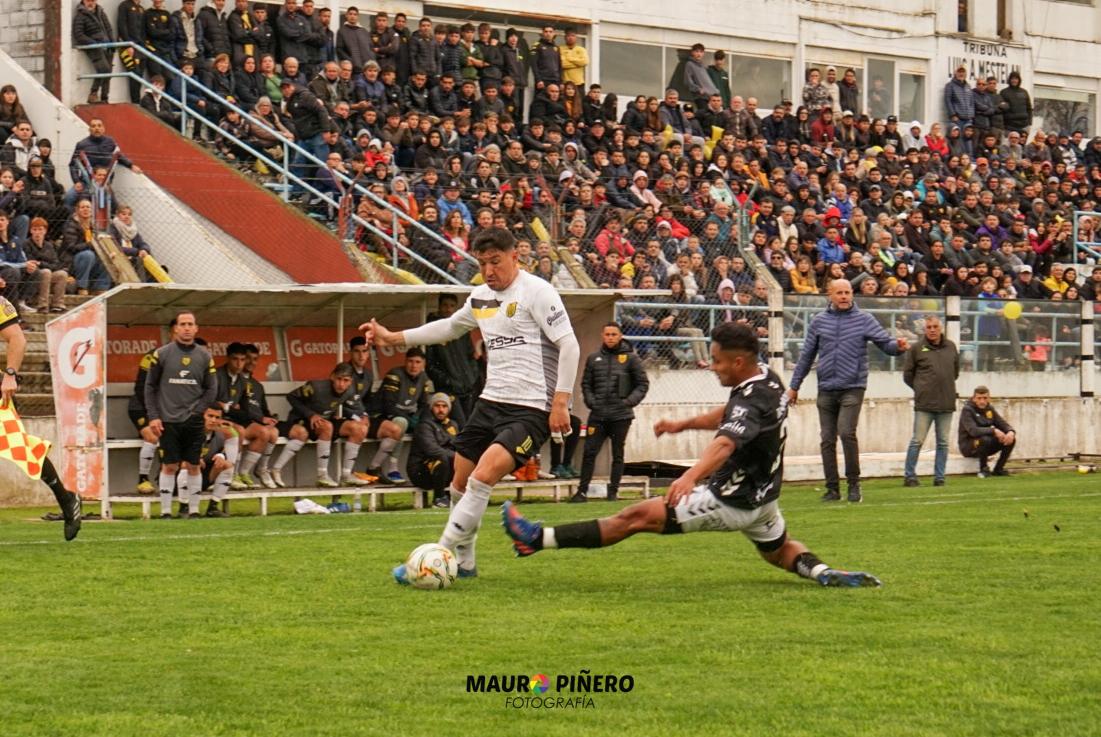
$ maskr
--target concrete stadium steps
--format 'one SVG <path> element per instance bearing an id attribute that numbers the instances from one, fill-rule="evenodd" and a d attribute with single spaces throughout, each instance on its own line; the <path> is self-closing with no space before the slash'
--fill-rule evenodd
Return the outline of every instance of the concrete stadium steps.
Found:
<path id="1" fill-rule="evenodd" d="M 185 138 L 135 105 L 118 103 L 109 105 L 79 106 L 75 111 L 84 121 L 100 117 L 127 156 L 163 189 L 300 283 L 362 282 L 364 278 L 344 253 L 340 239 L 334 234 L 224 162 L 207 149 Z M 395 280 L 380 272 L 377 277 L 388 284 Z"/>

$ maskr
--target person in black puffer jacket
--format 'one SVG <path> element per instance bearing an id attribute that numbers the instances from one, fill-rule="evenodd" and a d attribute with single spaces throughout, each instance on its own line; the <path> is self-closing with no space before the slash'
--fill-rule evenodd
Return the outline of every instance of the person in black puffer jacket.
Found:
<path id="1" fill-rule="evenodd" d="M 72 26 L 72 37 L 74 45 L 81 46 L 114 41 L 113 29 L 105 11 L 97 4 L 96 0 L 83 0 L 74 12 Z M 114 53 L 113 49 L 87 49 L 85 53 L 93 66 L 95 73 L 106 74 L 110 72 Z M 88 101 L 89 105 L 108 101 L 110 77 L 93 79 Z"/>
<path id="2" fill-rule="evenodd" d="M 1000 96 L 1008 105 L 1008 109 L 1004 109 L 1004 122 L 1007 129 L 1011 131 L 1025 132 L 1032 123 L 1033 109 L 1032 102 L 1028 92 L 1021 85 L 1021 75 L 1015 71 L 1009 74 L 1007 80 L 1008 86 L 1000 91 Z"/>
<path id="3" fill-rule="evenodd" d="M 642 361 L 623 336 L 621 327 L 612 321 L 603 328 L 601 349 L 587 358 L 582 381 L 582 387 L 585 404 L 590 408 L 588 427 L 578 490 L 570 502 L 586 502 L 589 483 L 592 478 L 596 458 L 605 440 L 610 438 L 612 446 L 612 463 L 607 495 L 609 501 L 615 501 L 624 466 L 624 447 L 627 434 L 634 418 L 633 408 L 640 403 L 648 391 L 649 383 Z"/>

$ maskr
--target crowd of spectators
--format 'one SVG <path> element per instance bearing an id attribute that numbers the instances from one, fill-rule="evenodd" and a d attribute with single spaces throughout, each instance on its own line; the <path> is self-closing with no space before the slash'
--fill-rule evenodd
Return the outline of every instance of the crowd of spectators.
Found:
<path id="1" fill-rule="evenodd" d="M 13 84 L 0 86 L 0 217 L 0 293 L 22 313 L 42 311 L 63 312 L 65 294 L 90 294 L 108 290 L 113 281 L 93 242 L 97 234 L 110 234 L 124 254 L 130 257 L 139 276 L 147 277 L 142 259 L 152 252 L 138 231 L 132 208 L 114 200 L 110 180 L 114 167 L 123 166 L 141 172 L 122 152 L 99 119 L 90 121 L 88 136 L 77 142 L 68 165 L 72 185 L 67 189 L 58 181 L 51 140 L 37 134 Z"/>
<path id="2" fill-rule="evenodd" d="M 703 44 L 695 44 L 683 59 L 675 87 L 619 103 L 617 96 L 585 83 L 588 58 L 573 29 L 546 28 L 531 46 L 516 29 L 469 23 L 459 26 L 379 12 L 362 25 L 356 7 L 330 25 L 329 10 L 290 0 L 275 14 L 241 0 L 228 14 L 220 0 L 196 12 L 192 1 L 170 14 L 159 1 L 146 10 L 132 0 L 119 7 L 118 38 L 139 43 L 204 82 L 215 97 L 189 90 L 186 104 L 251 144 L 278 153 L 282 140 L 224 107 L 229 99 L 326 162 L 320 169 L 298 155 L 293 167 L 325 193 L 353 199 L 353 211 L 375 228 L 351 227 L 347 234 L 365 250 L 390 256 L 389 237 L 463 281 L 474 275 L 461 253 L 480 228 L 503 225 L 518 236 L 524 267 L 560 286 L 667 288 L 688 304 L 754 301 L 756 276 L 746 270 L 744 254 L 752 250 L 786 292 L 820 294 L 836 277 L 850 279 L 859 295 L 1016 297 L 1034 299 L 1094 299 L 1101 294 L 1101 266 L 1085 276 L 1063 266 L 1074 258 L 1073 211 L 1097 211 L 1101 202 L 1101 139 L 1080 131 L 1033 131 L 1031 99 L 1014 72 L 1001 90 L 995 78 L 970 82 L 963 67 L 944 89 L 945 121 L 899 123 L 877 86 L 862 93 L 854 69 L 810 69 L 796 102 L 742 97 L 720 50 L 705 65 Z M 393 221 L 386 208 L 349 190 L 337 171 L 349 175 L 439 237 Z M 268 168 L 223 136 L 211 141 L 225 155 L 263 172 Z M 135 57 L 123 62 L 171 92 L 177 80 Z M 1078 241 L 1101 245 L 1098 217 L 1081 219 Z M 141 103 L 170 122 L 176 121 L 155 92 L 146 92 Z M 85 0 L 76 22 L 87 28 L 95 0 Z M 429 280 L 437 278 L 401 253 L 402 262 Z M 317 209 L 316 199 L 296 187 L 295 197 Z"/>

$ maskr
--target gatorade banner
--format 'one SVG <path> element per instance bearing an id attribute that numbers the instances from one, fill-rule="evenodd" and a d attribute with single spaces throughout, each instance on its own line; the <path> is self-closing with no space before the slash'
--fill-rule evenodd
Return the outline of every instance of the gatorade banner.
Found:
<path id="1" fill-rule="evenodd" d="M 49 323 L 46 329 L 57 420 L 58 444 L 61 450 L 61 478 L 66 487 L 86 499 L 100 499 L 105 483 L 104 446 L 106 435 L 106 307 L 102 301 L 93 301 Z"/>
<path id="2" fill-rule="evenodd" d="M 291 379 L 296 382 L 323 379 L 328 377 L 336 363 L 348 357 L 348 340 L 360 334 L 353 325 L 346 329 L 344 343 L 338 347 L 335 341 L 335 328 L 292 327 L 286 330 L 288 354 L 291 371 Z M 388 347 L 374 352 L 377 356 L 376 379 L 404 361 L 404 347 Z"/>
<path id="3" fill-rule="evenodd" d="M 110 325 L 107 329 L 107 382 L 134 382 L 137 373 L 141 357 L 163 344 L 161 327 L 153 326 L 137 326 L 129 327 Z"/>

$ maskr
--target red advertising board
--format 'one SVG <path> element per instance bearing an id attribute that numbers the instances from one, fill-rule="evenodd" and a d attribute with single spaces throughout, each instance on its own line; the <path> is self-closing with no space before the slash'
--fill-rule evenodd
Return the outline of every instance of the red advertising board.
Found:
<path id="1" fill-rule="evenodd" d="M 336 363 L 347 358 L 347 344 L 350 339 L 360 334 L 354 327 L 346 329 L 344 343 L 338 348 L 335 341 L 335 329 L 307 327 L 293 327 L 286 330 L 288 353 L 292 379 L 297 382 L 327 378 Z M 383 375 L 392 368 L 403 362 L 404 347 L 388 347 L 376 351 L 379 375 Z"/>
<path id="2" fill-rule="evenodd" d="M 134 380 L 141 356 L 165 343 L 159 326 L 138 326 L 128 327 L 112 325 L 107 328 L 108 339 L 107 343 L 108 357 L 107 380 L 111 382 L 127 382 Z M 199 335 L 206 341 L 216 363 L 221 364 L 227 345 L 235 341 L 254 344 L 261 350 L 256 373 L 262 380 L 278 379 L 277 353 L 274 329 L 270 328 L 201 327 Z"/>
<path id="3" fill-rule="evenodd" d="M 105 481 L 104 446 L 106 427 L 106 360 L 105 305 L 101 302 L 94 302 L 49 323 L 47 333 L 61 456 L 61 478 L 67 488 L 75 491 L 83 498 L 100 499 Z"/>
<path id="4" fill-rule="evenodd" d="M 129 327 L 110 325 L 107 329 L 107 382 L 132 382 L 136 375 L 141 357 L 163 343 L 161 329 L 156 326 L 139 326 Z"/>

